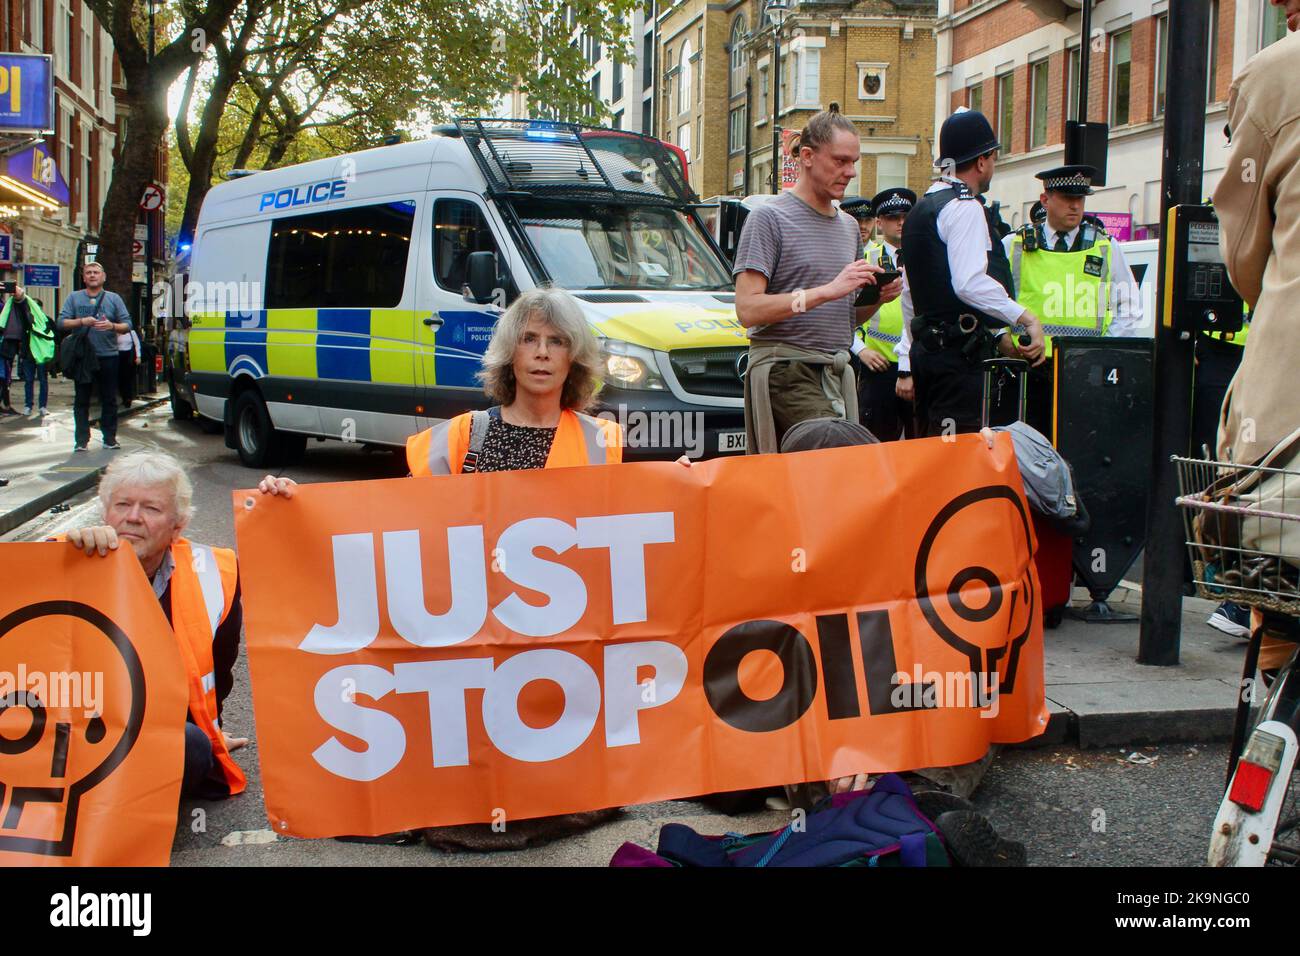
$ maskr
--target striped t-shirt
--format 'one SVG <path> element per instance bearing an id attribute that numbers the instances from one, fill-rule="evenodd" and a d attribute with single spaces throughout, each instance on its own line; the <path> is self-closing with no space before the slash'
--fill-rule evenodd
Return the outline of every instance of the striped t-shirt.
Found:
<path id="1" fill-rule="evenodd" d="M 834 280 L 846 265 L 858 258 L 861 242 L 857 221 L 837 209 L 832 216 L 823 215 L 789 191 L 757 207 L 744 222 L 733 267 L 733 276 L 750 269 L 768 276 L 767 292 L 773 294 L 813 289 Z M 853 336 L 856 292 L 827 303 L 783 321 L 751 329 L 750 338 L 757 342 L 782 342 L 827 353 L 850 348 Z"/>

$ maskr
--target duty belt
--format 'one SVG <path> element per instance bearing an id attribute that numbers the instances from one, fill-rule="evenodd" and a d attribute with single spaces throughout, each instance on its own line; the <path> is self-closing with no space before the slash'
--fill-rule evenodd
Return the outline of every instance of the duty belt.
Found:
<path id="1" fill-rule="evenodd" d="M 921 316 L 912 321 L 912 336 L 932 351 L 959 348 L 969 357 L 990 334 L 984 324 L 973 313 L 963 313 L 959 315 Z"/>

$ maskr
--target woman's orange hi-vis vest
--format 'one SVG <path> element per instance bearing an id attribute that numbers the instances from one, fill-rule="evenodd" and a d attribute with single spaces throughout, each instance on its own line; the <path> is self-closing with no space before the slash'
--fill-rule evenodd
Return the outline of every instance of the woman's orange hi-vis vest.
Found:
<path id="1" fill-rule="evenodd" d="M 237 582 L 237 567 L 235 551 L 194 544 L 184 538 L 178 538 L 171 548 L 174 567 L 170 581 L 172 626 L 186 671 L 189 691 L 189 712 L 196 725 L 205 732 L 211 742 L 216 765 L 231 795 L 242 792 L 246 786 L 245 776 L 228 751 L 219 725 L 213 647 L 216 630 L 230 613 Z"/>
<path id="2" fill-rule="evenodd" d="M 595 464 L 621 463 L 623 450 L 622 432 L 617 422 L 598 418 L 565 409 L 562 414 L 544 467 L 551 468 Z M 411 474 L 416 477 L 460 473 L 469 447 L 472 413 L 464 413 L 411 437 L 406 444 L 406 455 Z"/>

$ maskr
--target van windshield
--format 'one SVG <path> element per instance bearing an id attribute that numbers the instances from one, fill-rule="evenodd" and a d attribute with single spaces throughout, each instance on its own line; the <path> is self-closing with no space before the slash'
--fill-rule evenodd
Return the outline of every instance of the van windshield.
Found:
<path id="1" fill-rule="evenodd" d="M 730 290 L 733 284 L 717 257 L 686 216 L 672 208 L 547 201 L 539 199 L 519 199 L 513 204 L 528 236 L 554 283 L 570 291 L 599 289 Z"/>

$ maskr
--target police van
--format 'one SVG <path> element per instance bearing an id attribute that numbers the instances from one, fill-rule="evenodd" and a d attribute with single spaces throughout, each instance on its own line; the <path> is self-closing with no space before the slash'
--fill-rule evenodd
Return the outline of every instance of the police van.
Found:
<path id="1" fill-rule="evenodd" d="M 734 289 L 726 263 L 697 215 L 698 203 L 675 156 L 659 140 L 633 133 L 555 122 L 462 118 L 425 141 L 392 145 L 242 177 L 212 187 L 197 222 L 168 370 L 176 416 L 196 414 L 225 429 L 226 441 L 251 468 L 287 462 L 300 455 L 310 437 L 395 446 L 438 421 L 489 404 L 475 376 L 498 316 L 520 292 L 548 283 L 569 290 L 579 300 L 599 341 L 605 382 L 595 412 L 622 421 L 627 437 L 626 459 L 706 457 L 744 451 L 742 370 L 749 340 L 734 314 Z"/>

